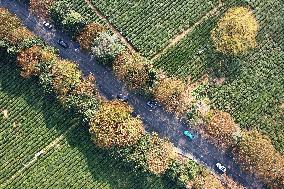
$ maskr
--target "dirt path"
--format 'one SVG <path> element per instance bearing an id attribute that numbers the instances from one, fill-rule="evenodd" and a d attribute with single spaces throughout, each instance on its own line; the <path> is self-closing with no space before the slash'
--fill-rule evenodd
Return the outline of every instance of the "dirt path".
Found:
<path id="1" fill-rule="evenodd" d="M 111 29 L 114 34 L 116 34 L 119 39 L 132 51 L 138 52 L 137 51 L 133 45 L 127 40 L 113 24 L 98 10 L 90 1 L 91 0 L 85 0 L 85 1 L 93 10 L 99 18 L 106 22 L 108 27 Z"/>
<path id="2" fill-rule="evenodd" d="M 215 8 L 210 11 L 200 19 L 196 22 L 191 27 L 176 35 L 171 39 L 169 40 L 169 44 L 163 49 L 162 49 L 156 54 L 151 58 L 151 61 L 154 61 L 160 58 L 162 54 L 163 54 L 168 51 L 168 49 L 174 46 L 179 42 L 186 36 L 191 32 L 199 25 L 209 18 L 217 14 L 223 6 L 223 4 L 221 1 Z"/>

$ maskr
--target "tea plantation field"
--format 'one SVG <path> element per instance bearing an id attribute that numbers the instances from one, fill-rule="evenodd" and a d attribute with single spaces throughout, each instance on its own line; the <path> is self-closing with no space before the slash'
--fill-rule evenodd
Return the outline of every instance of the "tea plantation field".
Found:
<path id="1" fill-rule="evenodd" d="M 140 173 L 135 174 L 130 166 L 112 158 L 104 151 L 96 148 L 91 142 L 87 129 L 78 120 L 61 108 L 59 104 L 53 99 L 42 93 L 40 88 L 34 79 L 23 80 L 20 76 L 15 65 L 1 62 L 0 67 L 0 111 L 8 111 L 6 118 L 1 112 L 0 121 L 0 182 L 0 188 L 63 188 L 102 188 L 106 189 L 115 188 L 121 189 L 142 188 L 177 188 L 170 181 L 160 178 Z M 48 146 L 52 146 L 47 150 L 33 162 L 32 161 L 36 153 Z"/>
<path id="2" fill-rule="evenodd" d="M 187 29 L 191 26 L 208 12 L 218 5 L 219 0 L 209 0 L 205 1 L 199 0 L 146 0 L 138 1 L 116 0 L 109 1 L 99 0 L 91 0 L 92 4 L 100 10 L 108 19 L 139 51 L 143 56 L 150 57 L 161 50 L 168 44 L 170 39 L 177 34 Z"/>

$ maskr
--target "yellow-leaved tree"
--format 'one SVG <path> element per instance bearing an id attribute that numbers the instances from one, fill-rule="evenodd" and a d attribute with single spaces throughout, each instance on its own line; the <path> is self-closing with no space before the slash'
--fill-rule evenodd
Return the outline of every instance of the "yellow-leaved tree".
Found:
<path id="1" fill-rule="evenodd" d="M 131 115 L 132 109 L 129 105 L 120 101 L 117 100 L 113 101 L 103 102 L 100 107 L 100 108 L 92 119 L 90 123 L 91 129 L 90 127 L 90 132 L 92 136 L 93 141 L 97 146 L 105 148 L 116 147 L 121 147 L 130 146 L 136 143 L 143 136 L 144 132 L 142 121 L 138 118 L 136 118 Z"/>
<path id="2" fill-rule="evenodd" d="M 218 22 L 216 27 L 211 31 L 211 37 L 214 44 L 217 50 L 218 51 L 224 54 L 235 55 L 243 53 L 255 47 L 257 43 L 256 40 L 257 32 L 259 27 L 258 23 L 251 10 L 247 8 L 243 7 L 236 7 L 228 10 L 224 15 Z"/>

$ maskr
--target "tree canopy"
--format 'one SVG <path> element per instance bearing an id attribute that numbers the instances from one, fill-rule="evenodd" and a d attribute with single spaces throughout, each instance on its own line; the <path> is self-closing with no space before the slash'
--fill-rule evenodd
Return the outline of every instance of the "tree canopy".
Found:
<path id="1" fill-rule="evenodd" d="M 52 78 L 52 84 L 54 91 L 58 94 L 56 95 L 65 96 L 79 84 L 81 80 L 82 74 L 78 67 L 75 63 L 66 60 L 62 60 L 58 59 L 55 63 L 52 68 L 51 72 Z"/>
<path id="2" fill-rule="evenodd" d="M 0 8 L 0 21 L 1 19 L 0 26 L 0 39 L 5 40 L 7 41 L 14 31 L 15 30 L 21 26 L 22 26 L 21 22 L 17 17 L 12 14 L 7 10 L 3 8 Z"/>
<path id="3" fill-rule="evenodd" d="M 103 102 L 100 107 L 100 108 L 92 119 L 90 123 L 90 132 L 92 136 L 93 141 L 97 146 L 105 148 L 116 147 L 121 147 L 130 146 L 136 143 L 142 136 L 144 132 L 142 121 L 138 118 L 132 117 L 131 112 L 133 111 L 131 107 L 125 103 L 117 100 L 113 101 Z"/>
<path id="4" fill-rule="evenodd" d="M 119 54 L 124 48 L 124 47 L 119 40 L 116 35 L 111 35 L 110 33 L 106 32 L 101 32 L 95 37 L 91 48 L 91 52 L 96 58 L 99 62 L 104 64 L 108 64 L 112 63 L 118 53 Z"/>
<path id="5" fill-rule="evenodd" d="M 91 48 L 93 44 L 94 40 L 98 35 L 98 34 L 102 32 L 106 32 L 106 28 L 102 25 L 97 23 L 92 23 L 85 25 L 85 26 L 81 32 L 78 35 L 77 39 L 80 44 L 80 45 L 82 49 L 87 51 L 91 51 Z"/>
<path id="6" fill-rule="evenodd" d="M 145 59 L 138 54 L 127 51 L 124 51 L 119 54 L 116 57 L 113 64 L 113 69 L 116 76 L 121 80 L 125 82 L 130 89 L 145 89 L 147 86 L 151 81 L 152 80 L 151 75 L 152 64 L 151 64 Z"/>
<path id="7" fill-rule="evenodd" d="M 125 150 L 125 149 L 121 150 L 124 157 L 124 158 L 130 162 L 135 162 L 136 166 L 136 168 L 142 168 L 142 170 L 146 172 L 150 172 L 157 175 L 164 173 L 169 167 L 173 161 L 175 157 L 175 154 L 173 150 L 173 144 L 166 139 L 161 138 L 155 133 L 147 133 L 133 146 Z"/>
<path id="8" fill-rule="evenodd" d="M 211 37 L 215 46 L 218 51 L 224 54 L 232 54 L 234 55 L 246 52 L 248 50 L 256 46 L 256 39 L 257 33 L 259 26 L 257 21 L 252 12 L 248 8 L 242 7 L 236 7 L 228 10 L 224 15 L 218 22 L 216 27 L 211 31 Z"/>
<path id="9" fill-rule="evenodd" d="M 234 141 L 234 137 L 233 136 L 236 131 L 237 133 L 237 127 L 229 113 L 224 112 L 215 110 L 217 111 L 214 111 L 212 116 L 209 120 L 207 125 L 206 128 L 207 133 L 227 148 L 231 146 L 232 145 Z"/>
<path id="10" fill-rule="evenodd" d="M 272 144 L 270 139 L 266 136 L 263 135 L 254 129 L 253 131 L 246 131 L 242 132 L 242 135 L 238 143 L 234 149 L 233 152 L 235 156 L 234 157 L 244 170 L 254 173 L 266 182 L 270 188 L 275 188 L 275 189 L 284 187 L 284 158 L 276 150 Z"/>
<path id="11" fill-rule="evenodd" d="M 153 91 L 155 99 L 162 103 L 168 111 L 175 112 L 177 113 L 182 112 L 185 108 L 184 95 L 186 87 L 184 82 L 179 79 L 171 77 L 172 78 L 166 77 L 161 79 L 160 79 L 157 85 L 155 86 Z"/>
<path id="12" fill-rule="evenodd" d="M 30 0 L 30 7 L 31 11 L 37 15 L 38 16 L 44 18 L 48 18 L 49 14 L 49 9 L 51 6 L 55 1 L 53 0 Z"/>
<path id="13" fill-rule="evenodd" d="M 33 75 L 37 75 L 39 72 L 39 67 L 38 67 L 41 60 L 41 51 L 43 50 L 41 47 L 37 46 L 32 46 L 31 48 L 25 49 L 20 52 L 19 53 L 17 57 L 17 61 L 21 68 L 21 76 L 25 77 L 29 77 Z"/>

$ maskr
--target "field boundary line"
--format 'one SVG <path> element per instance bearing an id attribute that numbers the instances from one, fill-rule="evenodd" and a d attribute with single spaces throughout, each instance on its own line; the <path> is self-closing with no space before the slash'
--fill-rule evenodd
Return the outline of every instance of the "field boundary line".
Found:
<path id="1" fill-rule="evenodd" d="M 224 3 L 220 1 L 218 5 L 207 13 L 191 26 L 189 28 L 174 36 L 169 40 L 169 44 L 164 48 L 159 51 L 149 59 L 152 61 L 154 61 L 158 59 L 164 54 L 172 47 L 176 45 L 178 43 L 185 37 L 194 30 L 197 26 L 201 24 L 206 20 L 213 16 L 220 11 L 220 7 L 221 9 L 224 5 Z"/>
<path id="2" fill-rule="evenodd" d="M 90 0 L 84 0 L 87 5 L 89 5 L 92 10 L 93 8 L 93 10 L 98 17 L 107 23 L 108 27 L 112 30 L 113 33 L 117 35 L 117 36 L 131 51 L 138 52 L 137 50 L 131 42 L 125 38 L 117 28 L 108 20 L 106 16 L 104 16 L 102 12 L 94 5 L 92 3 Z"/>
<path id="3" fill-rule="evenodd" d="M 25 164 L 22 165 L 24 166 L 9 178 L 2 184 L 0 186 L 1 186 L 0 188 L 6 188 L 7 184 L 8 185 L 17 177 L 23 172 L 31 167 L 39 158 L 40 157 L 44 156 L 46 153 L 47 152 L 54 147 L 59 144 L 59 142 L 63 140 L 68 133 L 78 125 L 73 125 L 69 128 L 63 133 L 58 137 L 56 138 L 45 147 L 38 151 L 30 161 Z"/>

